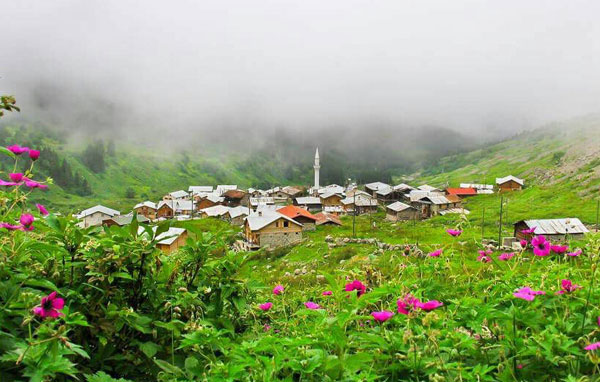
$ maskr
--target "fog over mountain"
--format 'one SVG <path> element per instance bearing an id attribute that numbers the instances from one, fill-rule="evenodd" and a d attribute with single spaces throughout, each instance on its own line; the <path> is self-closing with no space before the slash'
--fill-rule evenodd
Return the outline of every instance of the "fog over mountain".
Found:
<path id="1" fill-rule="evenodd" d="M 111 134 L 153 142 L 168 133 L 181 134 L 185 139 L 173 139 L 173 144 L 219 139 L 242 145 L 279 130 L 302 136 L 307 129 L 311 138 L 332 130 L 372 131 L 374 125 L 391 134 L 437 126 L 479 141 L 498 138 L 551 121 L 600 111 L 600 22 L 600 2 L 594 1 L 337 1 L 180 1 L 169 3 L 154 1 L 24 1 L 4 2 L 0 7 L 0 29 L 3 39 L 0 56 L 0 93 L 15 95 L 23 110 L 22 116 L 71 129 L 84 135 Z"/>

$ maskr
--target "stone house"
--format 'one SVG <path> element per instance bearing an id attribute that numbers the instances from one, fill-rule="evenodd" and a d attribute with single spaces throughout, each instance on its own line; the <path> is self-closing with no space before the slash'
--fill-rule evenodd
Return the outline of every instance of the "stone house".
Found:
<path id="1" fill-rule="evenodd" d="M 391 204 L 386 207 L 386 219 L 390 221 L 394 221 L 413 220 L 421 218 L 419 210 L 410 205 L 398 201 Z"/>
<path id="2" fill-rule="evenodd" d="M 246 218 L 244 226 L 244 234 L 247 245 L 250 249 L 267 248 L 271 249 L 283 246 L 295 244 L 302 240 L 302 224 L 297 222 L 286 216 L 273 211 L 269 211 L 265 210 L 254 213 Z"/>
<path id="3" fill-rule="evenodd" d="M 98 226 L 102 225 L 103 220 L 111 218 L 120 215 L 119 211 L 100 205 L 98 205 L 82 211 L 78 214 L 74 216 L 81 221 L 77 224 L 79 224 L 80 227 L 85 228 L 93 226 Z"/>
<path id="4" fill-rule="evenodd" d="M 548 240 L 555 241 L 562 241 L 567 239 L 567 238 L 579 240 L 583 238 L 589 231 L 581 221 L 577 218 L 562 218 L 560 219 L 551 219 L 523 220 L 519 221 L 514 224 L 514 237 L 518 240 L 524 239 L 528 240 L 537 235 L 544 235 Z M 535 229 L 533 234 L 522 233 L 523 230 L 528 230 L 530 229 Z"/>
<path id="5" fill-rule="evenodd" d="M 153 220 L 157 218 L 157 204 L 153 202 L 149 201 L 145 201 L 143 202 L 138 204 L 134 206 L 134 211 L 139 215 L 144 216 L 149 219 Z"/>
<path id="6" fill-rule="evenodd" d="M 302 229 L 306 231 L 311 230 L 315 230 L 317 218 L 307 210 L 297 206 L 289 205 L 284 207 L 277 210 L 277 212 L 290 218 L 297 222 L 302 224 Z"/>

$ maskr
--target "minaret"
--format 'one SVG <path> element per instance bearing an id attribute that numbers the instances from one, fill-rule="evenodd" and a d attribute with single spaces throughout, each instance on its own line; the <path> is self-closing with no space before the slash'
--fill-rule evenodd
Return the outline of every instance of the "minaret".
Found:
<path id="1" fill-rule="evenodd" d="M 317 147 L 315 155 L 314 168 L 314 188 L 316 192 L 317 192 L 320 187 L 319 182 L 319 175 L 320 165 L 318 147 Z"/>

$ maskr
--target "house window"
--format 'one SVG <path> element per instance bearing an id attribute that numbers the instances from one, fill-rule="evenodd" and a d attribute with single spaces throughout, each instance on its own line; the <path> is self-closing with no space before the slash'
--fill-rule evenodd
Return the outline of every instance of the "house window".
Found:
<path id="1" fill-rule="evenodd" d="M 285 227 L 289 227 L 289 222 L 285 221 L 284 223 L 283 221 L 283 226 Z"/>

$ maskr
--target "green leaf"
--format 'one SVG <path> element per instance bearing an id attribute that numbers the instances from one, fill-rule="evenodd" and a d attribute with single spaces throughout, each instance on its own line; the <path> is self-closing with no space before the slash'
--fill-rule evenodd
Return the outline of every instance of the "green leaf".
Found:
<path id="1" fill-rule="evenodd" d="M 154 361 L 157 366 L 162 369 L 166 373 L 178 376 L 184 376 L 184 375 L 183 371 L 178 367 L 173 365 L 165 361 L 156 359 Z"/>
<path id="2" fill-rule="evenodd" d="M 14 159 L 16 157 L 14 153 L 9 150 L 5 147 L 0 147 L 0 153 L 1 153 Z"/>
<path id="3" fill-rule="evenodd" d="M 146 342 L 139 345 L 140 350 L 149 358 L 152 358 L 161 348 L 161 346 L 149 341 L 150 342 Z"/>

